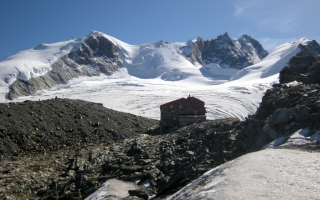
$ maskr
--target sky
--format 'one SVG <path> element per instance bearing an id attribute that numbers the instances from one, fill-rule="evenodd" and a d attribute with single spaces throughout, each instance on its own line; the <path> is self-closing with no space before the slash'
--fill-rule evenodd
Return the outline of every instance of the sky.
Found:
<path id="1" fill-rule="evenodd" d="M 320 0 L 238 0 L 219 1 L 213 0 L 84 0 L 0 0 L 0 60 L 24 50 L 32 48 L 42 43 L 54 43 L 67 40 L 71 38 L 78 38 L 87 36 L 93 30 L 99 31 L 130 44 L 136 45 L 163 40 L 169 42 L 185 42 L 200 36 L 205 40 L 214 39 L 219 35 L 227 32 L 231 38 L 238 38 L 243 34 L 247 34 L 258 40 L 269 53 L 277 46 L 286 42 L 297 40 L 301 38 L 314 39 L 320 42 L 320 28 L 319 24 L 320 14 Z"/>

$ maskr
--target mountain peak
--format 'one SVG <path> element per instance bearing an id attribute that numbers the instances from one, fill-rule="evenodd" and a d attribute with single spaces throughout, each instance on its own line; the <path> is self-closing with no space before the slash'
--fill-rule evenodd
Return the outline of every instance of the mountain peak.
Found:
<path id="1" fill-rule="evenodd" d="M 229 36 L 227 32 L 226 31 L 225 33 L 221 35 L 226 36 L 230 37 Z"/>
<path id="2" fill-rule="evenodd" d="M 253 39 L 250 35 L 246 34 L 244 34 L 238 39 Z"/>
<path id="3" fill-rule="evenodd" d="M 225 33 L 218 36 L 217 39 L 230 39 L 231 41 L 231 39 L 226 31 Z"/>
<path id="4" fill-rule="evenodd" d="M 256 51 L 260 58 L 261 59 L 267 56 L 268 54 L 268 52 L 267 51 L 263 49 L 262 45 L 256 40 L 249 35 L 245 34 L 244 34 L 237 40 L 241 43 L 240 44 L 245 46 L 252 45 L 252 47 L 256 49 Z"/>
<path id="5" fill-rule="evenodd" d="M 88 34 L 87 38 L 88 36 L 88 38 L 92 36 L 95 37 L 100 37 L 106 35 L 104 33 L 97 31 L 93 30 L 89 33 L 91 34 Z"/>
<path id="6" fill-rule="evenodd" d="M 268 54 L 263 48 L 261 44 L 252 38 L 248 35 L 243 35 L 239 40 L 235 39 L 231 39 L 227 32 L 220 35 L 215 39 L 203 41 L 199 36 L 196 40 L 193 40 L 192 49 L 188 51 L 189 55 L 188 55 L 193 63 L 198 62 L 206 65 L 209 64 L 217 64 L 223 68 L 230 68 L 241 69 L 250 65 L 254 64 L 258 62 Z M 186 43 L 189 45 L 191 43 Z"/>

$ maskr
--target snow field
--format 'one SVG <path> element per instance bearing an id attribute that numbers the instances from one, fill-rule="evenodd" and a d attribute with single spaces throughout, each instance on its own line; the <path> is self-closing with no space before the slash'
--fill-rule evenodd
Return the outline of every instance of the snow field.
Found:
<path id="1" fill-rule="evenodd" d="M 236 86 L 232 85 L 205 85 L 201 83 L 197 85 L 187 86 L 192 84 L 169 82 L 160 80 L 146 79 L 140 79 L 132 77 L 124 77 L 126 78 L 107 79 L 96 81 L 83 81 L 79 83 L 61 87 L 54 90 L 44 90 L 33 96 L 20 97 L 14 101 L 34 100 L 54 98 L 56 96 L 60 98 L 80 99 L 98 103 L 102 103 L 105 107 L 119 111 L 125 112 L 154 119 L 160 119 L 160 105 L 184 97 L 186 98 L 189 94 L 200 99 L 206 103 L 207 113 L 207 119 L 214 119 L 232 117 L 236 117 L 242 120 L 250 114 L 253 114 L 256 110 L 266 89 L 271 85 L 267 83 L 259 83 L 251 85 Z"/>

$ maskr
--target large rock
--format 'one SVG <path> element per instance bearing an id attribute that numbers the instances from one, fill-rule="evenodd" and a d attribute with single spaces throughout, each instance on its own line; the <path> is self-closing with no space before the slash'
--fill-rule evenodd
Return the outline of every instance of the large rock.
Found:
<path id="1" fill-rule="evenodd" d="M 310 108 L 307 106 L 297 106 L 291 109 L 291 111 L 293 116 L 296 121 L 302 123 L 308 121 L 309 119 Z"/>
<path id="2" fill-rule="evenodd" d="M 290 114 L 290 110 L 285 108 L 278 108 L 280 109 L 275 110 L 270 119 L 269 118 L 269 123 L 275 125 L 279 125 L 281 124 L 288 123 L 291 117 Z"/>
<path id="3" fill-rule="evenodd" d="M 265 134 L 267 134 L 270 138 L 275 139 L 279 137 L 278 133 L 273 127 L 268 124 L 269 125 L 264 126 L 262 130 Z"/>
<path id="4" fill-rule="evenodd" d="M 141 189 L 139 190 L 130 190 L 128 191 L 130 195 L 130 196 L 134 196 L 139 197 L 144 199 L 148 199 L 149 195 L 149 192 L 146 190 Z"/>

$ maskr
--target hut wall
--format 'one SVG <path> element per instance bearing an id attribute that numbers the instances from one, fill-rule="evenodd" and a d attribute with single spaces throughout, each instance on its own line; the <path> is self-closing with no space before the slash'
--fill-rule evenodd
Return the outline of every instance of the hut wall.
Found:
<path id="1" fill-rule="evenodd" d="M 206 111 L 204 107 L 198 106 L 190 103 L 184 100 L 176 100 L 178 101 L 171 102 L 167 104 L 165 104 L 160 107 L 161 113 L 161 126 L 174 126 L 179 125 L 179 116 L 184 115 L 205 115 Z"/>
<path id="2" fill-rule="evenodd" d="M 203 121 L 204 121 L 206 120 L 206 116 L 204 115 L 191 115 L 193 116 L 187 115 L 189 116 L 179 116 L 179 125 L 182 126 L 189 125 Z"/>

